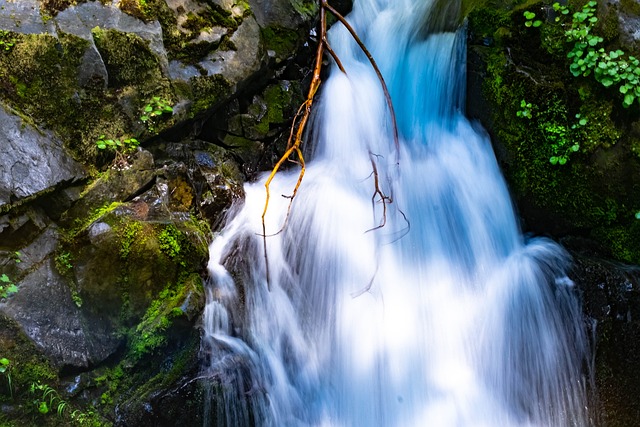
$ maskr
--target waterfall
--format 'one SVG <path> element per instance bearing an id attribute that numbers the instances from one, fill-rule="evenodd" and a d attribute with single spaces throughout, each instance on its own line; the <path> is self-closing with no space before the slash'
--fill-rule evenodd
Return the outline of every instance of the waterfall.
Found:
<path id="1" fill-rule="evenodd" d="M 587 404 L 588 343 L 573 283 L 564 273 L 570 261 L 563 249 L 548 239 L 522 237 L 508 193 L 486 134 L 464 117 L 465 71 L 465 31 L 426 33 L 431 4 L 428 0 L 356 0 L 348 19 L 378 63 L 388 85 L 397 115 L 400 147 L 394 145 L 393 127 L 380 83 L 367 60 L 344 27 L 337 23 L 330 31 L 330 43 L 344 65 L 346 75 L 334 67 L 322 90 L 308 143 L 311 161 L 287 219 L 289 198 L 299 171 L 279 172 L 271 186 L 271 198 L 266 220 L 267 234 L 276 233 L 286 220 L 284 231 L 266 239 L 269 271 L 267 283 L 261 217 L 265 201 L 264 179 L 246 185 L 244 202 L 236 206 L 226 225 L 211 243 L 203 344 L 207 390 L 206 426 L 395 426 L 591 426 Z M 389 204 L 374 196 L 376 178 Z"/>

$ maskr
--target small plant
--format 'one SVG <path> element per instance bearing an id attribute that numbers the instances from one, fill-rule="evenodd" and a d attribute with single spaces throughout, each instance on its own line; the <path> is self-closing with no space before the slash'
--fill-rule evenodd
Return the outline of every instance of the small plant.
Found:
<path id="1" fill-rule="evenodd" d="M 11 362 L 9 359 L 2 357 L 4 358 L 0 358 L 0 374 L 4 375 L 7 380 L 10 395 L 13 399 L 13 391 L 11 375 L 10 374 Z"/>
<path id="2" fill-rule="evenodd" d="M 127 156 L 133 153 L 139 145 L 139 141 L 135 138 L 130 138 L 121 140 L 119 139 L 108 139 L 102 134 L 96 142 L 95 142 L 98 149 L 112 151 L 115 155 L 113 164 L 115 166 L 119 166 L 123 168 L 128 165 Z"/>
<path id="3" fill-rule="evenodd" d="M 103 150 L 108 149 L 125 154 L 129 154 L 135 150 L 139 145 L 139 141 L 135 138 L 130 138 L 121 140 L 117 139 L 106 139 L 105 135 L 101 135 L 96 142 L 97 147 Z"/>
<path id="4" fill-rule="evenodd" d="M 40 414 L 45 415 L 49 413 L 54 409 L 59 417 L 63 416 L 68 405 L 59 395 L 56 390 L 48 385 L 37 382 L 38 383 L 32 383 L 30 390 L 31 394 L 35 396 L 33 403 Z"/>
<path id="5" fill-rule="evenodd" d="M 539 27 L 542 23 L 542 21 L 538 19 L 535 19 L 536 15 L 534 12 L 526 11 L 523 14 L 525 18 L 525 26 L 528 27 Z"/>
<path id="6" fill-rule="evenodd" d="M 66 251 L 60 253 L 56 256 L 55 261 L 56 266 L 60 272 L 65 272 L 73 269 L 72 258 L 73 260 L 72 254 Z"/>
<path id="7" fill-rule="evenodd" d="M 0 50 L 3 50 L 7 52 L 9 51 L 15 46 L 16 40 L 15 38 L 11 37 L 9 32 L 4 30 L 0 30 Z"/>
<path id="8" fill-rule="evenodd" d="M 7 275 L 3 273 L 0 277 L 0 298 L 6 298 L 18 292 L 18 288 Z"/>
<path id="9" fill-rule="evenodd" d="M 597 2 L 592 0 L 585 4 L 581 10 L 573 13 L 571 22 L 565 32 L 566 41 L 573 44 L 567 56 L 571 61 L 569 68 L 572 75 L 586 77 L 593 74 L 594 78 L 605 87 L 618 86 L 620 92 L 623 96 L 623 107 L 627 108 L 634 104 L 636 99 L 640 99 L 640 60 L 619 49 L 607 52 L 600 46 L 604 39 L 593 33 L 594 28 L 598 21 L 596 14 Z M 560 22 L 564 16 L 570 15 L 569 7 L 555 2 L 552 8 L 559 14 L 556 18 L 556 22 Z"/>
<path id="10" fill-rule="evenodd" d="M 543 130 L 547 139 L 551 144 L 552 150 L 554 154 L 548 159 L 553 166 L 557 164 L 562 165 L 566 164 L 571 154 L 579 151 L 580 145 L 577 141 L 577 131 L 587 124 L 587 118 L 582 118 L 580 114 L 576 114 L 577 122 L 572 125 L 568 130 L 566 126 L 555 123 L 547 123 Z"/>
<path id="11" fill-rule="evenodd" d="M 532 119 L 532 108 L 533 108 L 531 103 L 527 103 L 526 100 L 522 99 L 520 105 L 520 110 L 517 111 L 517 116 L 523 118 Z"/>
<path id="12" fill-rule="evenodd" d="M 169 102 L 165 99 L 160 97 L 153 97 L 150 102 L 145 105 L 142 114 L 139 119 L 148 126 L 149 131 L 153 132 L 154 130 L 155 122 L 163 115 L 167 113 L 172 113 L 173 109 Z"/>

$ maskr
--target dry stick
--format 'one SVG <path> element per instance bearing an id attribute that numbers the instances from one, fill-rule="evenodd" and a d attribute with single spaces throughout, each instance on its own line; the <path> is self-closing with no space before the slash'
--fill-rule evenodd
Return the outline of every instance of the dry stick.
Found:
<path id="1" fill-rule="evenodd" d="M 320 22 L 321 36 L 316 53 L 313 75 L 307 98 L 298 111 L 294 120 L 288 142 L 288 148 L 273 168 L 265 183 L 266 195 L 265 205 L 262 215 L 262 232 L 267 284 L 270 291 L 270 275 L 267 251 L 267 239 L 265 218 L 270 198 L 270 184 L 283 163 L 295 152 L 298 156 L 301 167 L 297 182 L 291 195 L 283 227 L 275 234 L 279 234 L 285 227 L 288 219 L 293 201 L 299 189 L 306 170 L 304 158 L 300 149 L 303 133 L 310 115 L 313 100 L 321 82 L 320 77 L 323 56 L 325 48 L 333 58 L 341 71 L 346 74 L 344 67 L 338 57 L 330 46 L 326 37 L 326 10 L 330 11 L 347 29 L 366 56 L 374 69 L 382 87 L 391 116 L 394 133 L 394 141 L 396 149 L 396 164 L 399 164 L 399 138 L 396 118 L 391 98 L 386 84 L 377 64 L 368 50 L 346 19 L 325 0 L 319 0 L 320 6 Z M 383 203 L 383 224 L 373 229 L 381 228 L 386 222 L 386 202 L 392 200 L 379 189 L 377 169 L 372 158 L 372 162 L 376 182 L 374 195 L 379 194 Z M 297 118 L 304 112 L 295 132 L 295 138 L 292 143 Z"/>
<path id="2" fill-rule="evenodd" d="M 263 244 L 266 272 L 266 277 L 268 289 L 270 290 L 270 276 L 267 249 L 267 243 L 266 226 L 265 219 L 269 203 L 270 195 L 270 185 L 277 172 L 285 161 L 295 152 L 298 156 L 301 166 L 301 170 L 295 187 L 290 198 L 289 211 L 294 198 L 296 195 L 306 170 L 304 159 L 300 147 L 302 140 L 302 136 L 307 122 L 309 118 L 314 97 L 320 85 L 320 73 L 321 69 L 326 37 L 326 11 L 324 7 L 320 7 L 321 42 L 318 43 L 312 80 L 306 100 L 299 111 L 304 111 L 295 133 L 295 139 L 291 143 L 292 131 L 288 143 L 288 148 L 273 168 L 265 184 L 266 194 L 266 199 L 262 217 Z"/>
<path id="3" fill-rule="evenodd" d="M 372 206 L 374 206 L 374 213 L 375 211 L 375 199 L 378 195 L 383 205 L 383 216 L 380 224 L 373 228 L 366 231 L 368 232 L 380 229 L 386 225 L 387 203 L 392 203 L 392 199 L 384 194 L 381 190 L 379 184 L 379 176 L 376 163 L 375 162 L 373 153 L 369 153 L 373 172 L 374 182 L 374 192 L 372 196 Z"/>

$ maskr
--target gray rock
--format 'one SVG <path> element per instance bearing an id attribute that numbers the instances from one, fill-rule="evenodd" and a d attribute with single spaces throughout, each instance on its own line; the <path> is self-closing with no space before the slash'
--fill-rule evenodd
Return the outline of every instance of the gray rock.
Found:
<path id="1" fill-rule="evenodd" d="M 222 51 L 218 50 L 210 54 L 208 58 L 200 63 L 201 67 L 207 71 L 209 75 L 220 74 L 233 84 L 243 81 L 258 71 L 260 67 L 263 54 L 257 41 L 260 39 L 260 28 L 253 16 L 245 19 L 234 33 L 230 40 L 238 49 L 234 50 Z"/>
<path id="2" fill-rule="evenodd" d="M 44 23 L 41 16 L 39 2 L 38 0 L 23 0 L 17 1 L 13 0 L 0 0 L 0 29 L 28 34 L 55 34 L 55 27 L 52 21 Z"/>
<path id="3" fill-rule="evenodd" d="M 16 115 L 13 115 L 0 103 L 0 145 L 3 149 L 3 154 L 0 158 L 0 207 L 55 187 L 64 182 L 77 180 L 85 175 L 83 168 L 68 155 L 61 142 L 50 133 L 44 133 L 39 130 Z"/>
<path id="4" fill-rule="evenodd" d="M 115 7 L 106 6 L 99 2 L 89 2 L 70 7 L 59 13 L 54 20 L 59 31 L 75 35 L 88 40 L 92 40 L 91 30 L 96 27 L 104 29 L 112 29 L 122 32 L 135 34 L 149 42 L 149 48 L 158 56 L 162 69 L 166 71 L 168 66 L 167 55 L 163 42 L 161 25 L 156 21 L 146 23 L 121 11 Z"/>
<path id="5" fill-rule="evenodd" d="M 294 9 L 294 4 L 301 5 L 303 0 L 249 0 L 249 3 L 258 23 L 262 28 L 271 25 L 277 25 L 290 28 L 296 28 L 304 21 L 304 17 Z"/>
<path id="6" fill-rule="evenodd" d="M 56 367 L 61 368 L 65 366 L 86 367 L 90 364 L 103 360 L 115 349 L 115 340 L 98 325 L 92 324 L 91 332 L 94 337 L 89 337 L 84 330 L 83 320 L 71 297 L 71 293 L 64 280 L 55 270 L 51 262 L 46 262 L 30 273 L 20 282 L 19 291 L 5 303 L 0 303 L 0 312 L 12 318 L 19 323 L 25 333 L 43 352 Z"/>

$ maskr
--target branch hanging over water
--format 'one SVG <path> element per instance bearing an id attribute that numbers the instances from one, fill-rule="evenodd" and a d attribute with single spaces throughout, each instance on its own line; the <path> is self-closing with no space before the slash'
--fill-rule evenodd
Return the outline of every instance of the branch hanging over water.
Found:
<path id="1" fill-rule="evenodd" d="M 288 221 L 293 201 L 299 189 L 306 171 L 306 166 L 301 148 L 303 135 L 310 116 L 314 99 L 321 82 L 320 76 L 322 68 L 322 63 L 325 50 L 334 60 L 341 72 L 347 74 L 341 61 L 330 45 L 327 38 L 327 28 L 326 15 L 328 11 L 338 19 L 346 28 L 370 62 L 380 82 L 391 117 L 396 151 L 396 165 L 399 165 L 399 139 L 396 119 L 391 97 L 383 77 L 374 59 L 353 28 L 344 17 L 325 0 L 319 0 L 320 36 L 316 53 L 312 79 L 306 100 L 299 108 L 294 118 L 288 141 L 287 148 L 270 173 L 265 183 L 266 198 L 262 216 L 262 232 L 267 284 L 270 290 L 270 277 L 267 251 L 266 214 L 268 210 L 270 198 L 270 184 L 285 161 L 293 161 L 299 164 L 301 168 L 296 184 L 290 196 L 283 196 L 289 198 L 289 204 L 284 222 L 280 230 L 270 236 L 277 235 L 283 231 Z M 377 169 L 374 159 L 372 157 L 372 164 L 375 181 L 375 191 L 373 197 L 380 196 L 383 204 L 383 220 L 381 225 L 377 226 L 373 230 L 383 227 L 386 222 L 386 204 L 392 200 L 380 190 Z"/>

